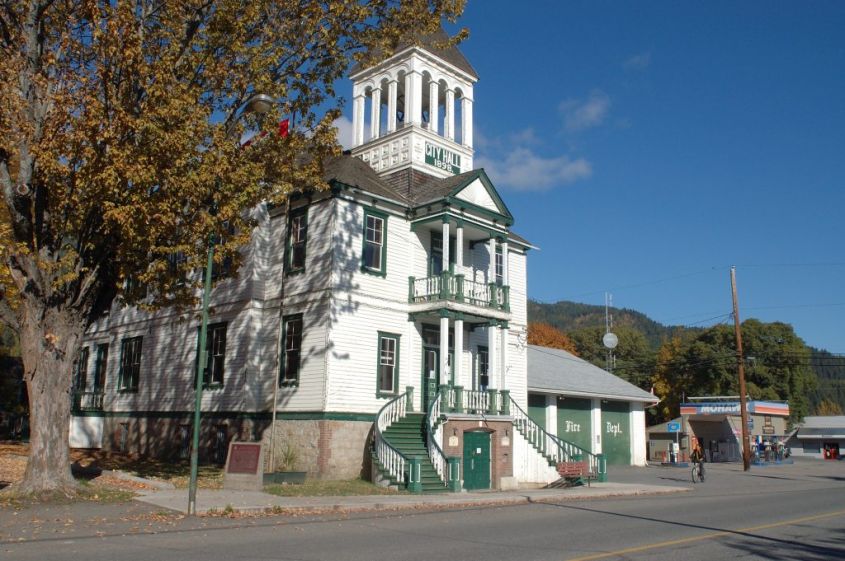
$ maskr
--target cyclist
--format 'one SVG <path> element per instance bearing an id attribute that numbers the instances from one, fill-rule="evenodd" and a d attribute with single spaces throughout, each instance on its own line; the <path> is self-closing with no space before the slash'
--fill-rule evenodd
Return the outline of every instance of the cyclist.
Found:
<path id="1" fill-rule="evenodd" d="M 698 472 L 697 473 L 699 480 L 704 481 L 704 468 L 703 464 L 704 458 L 703 452 L 700 445 L 696 445 L 691 454 L 690 459 L 693 464 L 694 468 L 694 473 Z"/>

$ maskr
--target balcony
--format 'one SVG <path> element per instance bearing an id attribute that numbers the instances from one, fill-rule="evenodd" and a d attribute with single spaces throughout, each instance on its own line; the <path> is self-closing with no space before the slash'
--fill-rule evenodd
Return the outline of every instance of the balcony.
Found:
<path id="1" fill-rule="evenodd" d="M 103 401 L 104 393 L 101 391 L 85 392 L 87 391 L 75 391 L 73 395 L 72 411 L 103 411 Z"/>
<path id="2" fill-rule="evenodd" d="M 500 286 L 494 283 L 481 283 L 466 279 L 463 275 L 456 275 L 444 270 L 440 275 L 421 278 L 409 277 L 409 303 L 413 304 L 424 303 L 454 303 L 501 312 L 509 313 L 509 286 Z"/>

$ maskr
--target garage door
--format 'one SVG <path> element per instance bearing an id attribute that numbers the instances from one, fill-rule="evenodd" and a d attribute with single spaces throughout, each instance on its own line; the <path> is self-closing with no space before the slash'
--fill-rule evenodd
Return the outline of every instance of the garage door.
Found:
<path id="1" fill-rule="evenodd" d="M 571 398 L 558 398 L 557 405 L 557 436 L 591 452 L 591 415 L 592 403 L 591 399 Z"/>
<path id="2" fill-rule="evenodd" d="M 545 429 L 546 427 L 546 394 L 528 394 L 528 414 L 531 419 L 541 427 Z"/>
<path id="3" fill-rule="evenodd" d="M 609 465 L 630 465 L 631 460 L 630 445 L 631 440 L 630 433 L 629 402 L 609 401 L 602 400 L 602 450 Z"/>

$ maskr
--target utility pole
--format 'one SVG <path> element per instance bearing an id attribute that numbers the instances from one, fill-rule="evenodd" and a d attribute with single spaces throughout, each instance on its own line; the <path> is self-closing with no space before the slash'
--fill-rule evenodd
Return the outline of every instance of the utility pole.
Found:
<path id="1" fill-rule="evenodd" d="M 740 403 L 742 430 L 742 449 L 743 467 L 744 471 L 748 471 L 750 467 L 751 452 L 749 446 L 748 419 L 746 393 L 746 389 L 740 320 L 738 311 L 735 266 L 732 266 L 730 272 L 736 342 L 736 347 L 737 363 L 739 382 Z"/>

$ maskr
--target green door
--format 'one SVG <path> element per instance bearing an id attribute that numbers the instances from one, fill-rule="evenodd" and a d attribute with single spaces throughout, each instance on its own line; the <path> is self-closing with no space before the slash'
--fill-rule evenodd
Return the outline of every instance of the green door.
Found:
<path id="1" fill-rule="evenodd" d="M 631 457 L 630 415 L 630 408 L 628 402 L 612 401 L 603 401 L 601 406 L 602 420 L 602 450 L 609 465 L 630 465 Z"/>
<path id="2" fill-rule="evenodd" d="M 439 350 L 434 348 L 426 348 L 423 349 L 423 365 L 422 396 L 423 410 L 427 412 L 430 404 L 436 396 L 440 381 L 439 370 Z"/>
<path id="3" fill-rule="evenodd" d="M 593 451 L 591 445 L 592 431 L 591 422 L 592 400 L 588 399 L 564 397 L 557 402 L 557 436 L 582 448 L 589 452 Z"/>
<path id="4" fill-rule="evenodd" d="M 489 489 L 491 480 L 490 443 L 490 432 L 464 432 L 463 457 L 464 488 L 468 490 Z"/>

